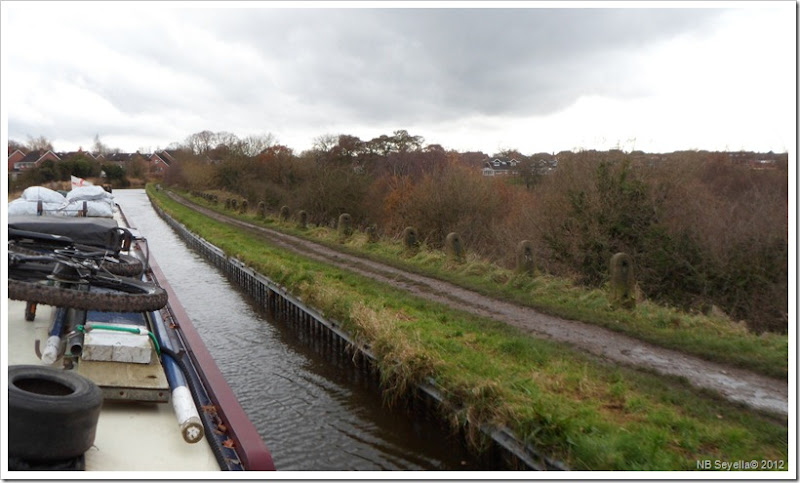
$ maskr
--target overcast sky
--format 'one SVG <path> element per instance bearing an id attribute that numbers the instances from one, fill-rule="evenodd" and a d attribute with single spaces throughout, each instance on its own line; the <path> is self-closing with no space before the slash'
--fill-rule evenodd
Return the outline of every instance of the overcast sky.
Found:
<path id="1" fill-rule="evenodd" d="M 331 4 L 283 4 L 239 3 L 2 2 L 2 109 L 7 137 L 24 143 L 31 137 L 46 136 L 58 151 L 90 148 L 97 134 L 105 145 L 127 151 L 151 151 L 203 130 L 231 132 L 241 137 L 268 133 L 297 152 L 310 148 L 318 136 L 348 133 L 364 140 L 403 129 L 450 150 L 495 152 L 514 148 L 525 154 L 575 149 L 618 149 L 663 152 L 685 149 L 780 151 L 793 150 L 796 143 L 796 3 L 786 1 L 777 3 L 621 3 L 595 8 L 565 3 L 402 3 L 400 8 L 381 8 L 385 3 Z M 418 8 L 433 5 L 458 8 Z"/>

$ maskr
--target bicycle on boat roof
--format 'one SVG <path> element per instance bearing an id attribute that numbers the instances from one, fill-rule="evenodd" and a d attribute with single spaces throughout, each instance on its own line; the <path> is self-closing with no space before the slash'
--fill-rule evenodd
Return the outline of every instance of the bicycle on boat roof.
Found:
<path id="1" fill-rule="evenodd" d="M 132 238 L 130 230 L 110 225 L 114 221 L 102 222 L 91 221 L 81 222 L 54 220 L 40 220 L 9 220 L 8 263 L 8 283 L 9 299 L 27 301 L 26 320 L 33 320 L 36 304 L 45 304 L 57 307 L 106 312 L 143 312 L 161 309 L 167 302 L 167 293 L 157 284 L 140 279 L 146 268 L 139 258 L 119 252 L 129 249 Z M 63 229 L 68 233 L 77 233 L 88 227 L 93 227 L 103 241 L 92 245 L 82 243 L 75 237 L 36 230 L 58 231 Z M 81 225 L 77 231 L 68 225 Z"/>

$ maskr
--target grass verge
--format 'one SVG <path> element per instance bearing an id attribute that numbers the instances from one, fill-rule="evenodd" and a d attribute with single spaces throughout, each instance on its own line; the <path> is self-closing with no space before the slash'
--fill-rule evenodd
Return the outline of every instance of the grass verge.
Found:
<path id="1" fill-rule="evenodd" d="M 331 318 L 337 319 L 352 335 L 369 346 L 379 360 L 386 397 L 390 402 L 417 382 L 432 379 L 458 410 L 448 416 L 455 429 L 484 422 L 507 426 L 522 439 L 577 470 L 697 470 L 699 461 L 788 460 L 788 423 L 706 394 L 699 394 L 680 379 L 659 377 L 630 369 L 610 366 L 557 343 L 534 339 L 506 325 L 413 297 L 389 286 L 267 245 L 257 236 L 211 220 L 167 198 L 164 193 L 149 189 L 148 194 L 169 214 L 228 253 L 246 262 Z"/>

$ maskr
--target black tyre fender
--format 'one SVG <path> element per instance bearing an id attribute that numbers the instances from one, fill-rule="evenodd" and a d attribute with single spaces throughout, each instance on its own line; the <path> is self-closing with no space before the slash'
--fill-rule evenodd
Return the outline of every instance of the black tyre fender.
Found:
<path id="1" fill-rule="evenodd" d="M 57 461 L 80 456 L 93 445 L 103 398 L 101 389 L 89 379 L 72 372 L 44 366 L 26 365 L 16 365 L 8 367 L 8 412 L 9 456 L 33 462 Z"/>

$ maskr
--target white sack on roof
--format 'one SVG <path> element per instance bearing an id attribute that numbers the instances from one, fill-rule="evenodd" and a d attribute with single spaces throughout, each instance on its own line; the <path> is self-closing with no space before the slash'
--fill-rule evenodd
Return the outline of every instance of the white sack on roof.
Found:
<path id="1" fill-rule="evenodd" d="M 114 206 L 113 195 L 104 190 L 102 187 L 93 185 L 74 188 L 67 194 L 66 199 L 69 203 L 64 210 L 66 216 L 77 216 L 83 208 L 83 203 L 86 202 L 87 216 L 104 217 L 112 217 Z"/>
<path id="2" fill-rule="evenodd" d="M 21 198 L 14 200 L 8 204 L 8 216 L 27 215 L 38 215 L 38 201 L 28 200 Z M 65 202 L 54 203 L 42 201 L 43 215 L 61 215 L 62 211 L 65 206 Z"/>
<path id="3" fill-rule="evenodd" d="M 60 203 L 65 206 L 66 200 L 64 196 L 53 190 L 40 186 L 33 186 L 25 189 L 21 195 L 21 199 L 35 202 L 40 200 L 47 203 Z"/>
<path id="4" fill-rule="evenodd" d="M 82 215 L 82 211 L 86 202 L 86 216 L 93 217 L 112 217 L 114 206 L 113 196 L 99 186 L 86 186 L 73 189 L 65 197 L 56 191 L 40 186 L 26 188 L 20 198 L 8 203 L 8 216 L 25 215 L 38 215 L 38 201 L 42 201 L 43 215 L 56 216 L 69 216 L 74 217 Z"/>
<path id="5" fill-rule="evenodd" d="M 70 202 L 86 200 L 112 200 L 113 196 L 109 193 L 99 186 L 84 186 L 82 187 L 78 187 L 73 189 L 67 193 L 66 200 Z"/>
<path id="6" fill-rule="evenodd" d="M 65 216 L 79 216 L 84 207 L 84 202 L 86 203 L 87 217 L 113 217 L 113 204 L 107 200 L 77 200 L 69 203 L 66 207 L 61 210 L 61 214 Z"/>

